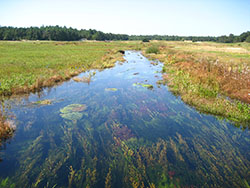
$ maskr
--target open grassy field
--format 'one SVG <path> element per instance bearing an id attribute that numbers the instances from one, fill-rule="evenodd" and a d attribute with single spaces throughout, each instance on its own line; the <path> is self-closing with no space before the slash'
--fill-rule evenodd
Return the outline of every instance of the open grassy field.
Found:
<path id="1" fill-rule="evenodd" d="M 250 44 L 248 43 L 225 44 L 204 42 L 200 43 L 180 42 L 165 42 L 153 41 L 151 47 L 158 50 L 154 53 L 150 53 L 150 48 L 144 49 L 144 54 L 150 58 L 157 59 L 164 63 L 163 73 L 163 83 L 167 84 L 172 92 L 174 92 L 176 95 L 180 95 L 183 101 L 193 106 L 197 109 L 201 111 L 225 117 L 237 123 L 241 124 L 243 123 L 246 128 L 250 123 L 250 49 Z"/>
<path id="2" fill-rule="evenodd" d="M 206 42 L 179 42 L 153 41 L 146 43 L 130 41 L 120 42 L 61 42 L 37 41 L 15 42 L 2 42 L 0 44 L 0 95 L 8 95 L 38 91 L 42 88 L 52 86 L 56 83 L 66 80 L 78 74 L 83 71 L 91 69 L 100 69 L 112 67 L 117 60 L 122 60 L 122 54 L 117 51 L 131 49 L 138 50 L 142 50 L 145 55 L 154 59 L 158 59 L 164 63 L 163 74 L 163 83 L 168 84 L 169 88 L 177 95 L 181 96 L 183 101 L 195 107 L 201 111 L 225 117 L 236 122 L 249 124 L 250 119 L 249 115 L 250 91 L 250 43 L 245 43 L 225 44 Z"/>
<path id="3" fill-rule="evenodd" d="M 2 141 L 12 136 L 15 129 L 12 125 L 12 122 L 7 120 L 4 113 L 3 101 L 4 101 L 3 97 L 17 94 L 21 94 L 39 91 L 44 87 L 49 87 L 61 82 L 67 80 L 81 72 L 91 69 L 102 69 L 112 67 L 117 60 L 123 61 L 123 54 L 118 51 L 137 47 L 139 42 L 93 42 L 62 42 L 40 41 L 0 41 L 0 101 L 1 105 L 0 112 L 0 146 Z"/>
<path id="4" fill-rule="evenodd" d="M 9 95 L 39 90 L 43 87 L 47 86 L 51 86 L 58 82 L 69 79 L 83 71 L 90 69 L 101 69 L 113 66 L 118 59 L 122 60 L 122 54 L 117 50 L 128 49 L 132 46 L 136 45 L 136 43 L 114 42 L 55 42 L 43 41 L 45 42 L 37 41 L 15 42 L 6 42 L 0 41 L 0 95 Z"/>

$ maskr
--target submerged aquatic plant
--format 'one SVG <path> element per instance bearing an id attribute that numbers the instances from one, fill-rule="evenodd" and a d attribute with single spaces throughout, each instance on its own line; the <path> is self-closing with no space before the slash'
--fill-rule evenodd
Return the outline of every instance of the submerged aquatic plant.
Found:
<path id="1" fill-rule="evenodd" d="M 85 110 L 87 109 L 85 108 L 87 108 L 85 104 L 71 104 L 61 109 L 60 110 L 61 113 L 60 116 L 65 119 L 70 120 L 78 120 L 82 118 L 83 114 L 84 113 L 79 113 Z"/>
<path id="2" fill-rule="evenodd" d="M 71 113 L 61 114 L 61 117 L 65 119 L 72 120 L 78 120 L 82 118 L 83 114 L 82 114 L 78 112 L 73 112 Z"/>
<path id="3" fill-rule="evenodd" d="M 16 159 L 20 165 L 12 167 L 15 174 L 11 179 L 20 187 L 105 187 L 148 187 L 152 188 L 171 187 L 199 187 L 206 183 L 205 187 L 231 187 L 243 187 L 249 184 L 247 177 L 248 169 L 248 156 L 244 153 L 248 148 L 248 137 L 238 136 L 237 132 L 232 134 L 225 124 L 216 123 L 197 113 L 192 109 L 182 104 L 178 98 L 170 98 L 166 101 L 166 92 L 155 92 L 158 96 L 152 97 L 152 92 L 143 92 L 143 84 L 134 84 L 139 89 L 134 89 L 129 86 L 132 82 L 128 83 L 129 88 L 110 97 L 103 98 L 103 92 L 88 90 L 86 94 L 80 93 L 82 102 L 88 100 L 89 110 L 88 118 L 80 119 L 84 114 L 87 107 L 82 104 L 72 104 L 63 106 L 59 113 L 63 118 L 71 121 L 50 124 L 50 119 L 42 126 L 39 135 L 36 128 L 29 131 L 29 140 L 24 139 L 20 140 L 18 151 L 20 155 L 10 156 L 10 160 Z M 239 104 L 238 108 L 245 108 Z M 133 82 L 140 81 L 136 78 Z M 4 176 L 5 171 L 1 170 Z"/>
<path id="4" fill-rule="evenodd" d="M 0 178 L 0 187 L 3 188 L 8 188 L 6 187 L 10 188 L 14 188 L 15 186 L 15 184 L 10 182 L 8 177 L 6 178 L 1 180 Z"/>

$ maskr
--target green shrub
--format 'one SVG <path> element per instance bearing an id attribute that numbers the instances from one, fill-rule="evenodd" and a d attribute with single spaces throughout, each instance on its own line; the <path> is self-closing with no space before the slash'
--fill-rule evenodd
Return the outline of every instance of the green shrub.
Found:
<path id="1" fill-rule="evenodd" d="M 150 42 L 148 38 L 147 40 L 146 38 L 141 41 L 143 42 Z"/>
<path id="2" fill-rule="evenodd" d="M 153 53 L 158 54 L 159 52 L 159 50 L 157 46 L 152 46 L 148 48 L 147 47 L 146 53 Z"/>
<path id="3" fill-rule="evenodd" d="M 246 38 L 245 42 L 246 42 L 250 43 L 250 35 Z"/>

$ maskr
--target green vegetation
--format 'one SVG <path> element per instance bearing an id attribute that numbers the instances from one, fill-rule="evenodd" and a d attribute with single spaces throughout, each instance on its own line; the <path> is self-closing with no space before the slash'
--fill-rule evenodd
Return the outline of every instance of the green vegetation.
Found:
<path id="1" fill-rule="evenodd" d="M 249 45 L 245 44 L 240 47 L 236 44 L 232 46 L 212 43 L 202 43 L 198 44 L 166 42 L 156 42 L 151 45 L 159 45 L 160 50 L 159 54 L 148 54 L 145 48 L 145 55 L 146 55 L 164 62 L 164 66 L 162 70 L 164 74 L 162 83 L 166 83 L 174 94 L 180 95 L 183 101 L 193 106 L 200 111 L 224 117 L 234 122 L 239 125 L 243 125 L 244 128 L 249 127 L 250 123 L 250 115 L 249 80 L 250 72 L 249 74 L 250 58 Z M 227 97 L 231 97 L 230 101 Z"/>
<path id="2" fill-rule="evenodd" d="M 38 91 L 45 87 L 52 86 L 57 83 L 68 79 L 84 71 L 91 69 L 102 69 L 112 67 L 116 60 L 122 60 L 122 55 L 119 50 L 133 49 L 137 48 L 144 49 L 145 53 L 152 58 L 156 58 L 165 63 L 162 71 L 169 74 L 163 78 L 168 84 L 172 91 L 182 96 L 182 99 L 202 111 L 219 115 L 226 117 L 237 122 L 249 122 L 249 106 L 242 105 L 245 108 L 238 108 L 238 102 L 228 101 L 225 96 L 245 102 L 249 104 L 249 88 L 248 88 L 250 57 L 250 46 L 246 43 L 233 44 L 224 45 L 216 43 L 196 43 L 152 41 L 154 42 L 144 44 L 137 42 L 36 42 L 0 42 L 0 67 L 0 94 L 7 95 L 22 93 L 27 93 L 31 91 Z M 75 81 L 85 82 L 89 83 L 93 74 L 79 78 L 74 78 Z M 152 89 L 150 84 L 147 88 Z"/>
<path id="3" fill-rule="evenodd" d="M 250 43 L 250 35 L 246 38 L 245 42 L 246 42 Z"/>
<path id="4" fill-rule="evenodd" d="M 142 83 L 132 84 L 136 81 L 123 78 L 128 72 L 118 68 L 120 74 L 120 81 L 117 76 L 112 78 L 106 83 L 109 87 L 116 77 L 117 83 L 122 86 L 121 79 L 127 84 L 113 95 L 104 91 L 94 87 L 78 92 L 74 90 L 63 96 L 66 100 L 61 101 L 61 103 L 45 106 L 24 109 L 25 120 L 21 119 L 17 137 L 25 138 L 11 145 L 11 152 L 5 154 L 9 161 L 15 161 L 15 163 L 9 164 L 10 168 L 8 182 L 15 182 L 16 187 L 97 187 L 129 187 L 137 188 L 176 187 L 243 187 L 249 184 L 248 163 L 249 155 L 245 152 L 249 145 L 249 139 L 244 132 L 238 129 L 234 129 L 223 121 L 215 121 L 211 118 L 198 113 L 193 109 L 184 104 L 177 98 L 171 96 L 170 100 L 166 99 L 167 90 L 163 89 L 158 92 L 152 92 L 147 90 L 151 85 L 144 83 L 156 74 L 153 66 L 146 61 L 147 68 L 139 66 L 140 70 L 131 70 L 130 74 L 144 75 Z M 178 80 L 177 85 L 184 76 L 184 80 L 179 86 L 193 84 L 194 80 L 186 75 L 184 70 L 169 70 L 170 66 L 166 66 L 166 71 L 175 74 Z M 194 86 L 202 92 L 197 92 L 197 96 L 201 93 L 202 98 L 212 98 L 218 93 L 207 87 Z M 165 64 L 176 65 L 181 61 L 179 55 L 175 54 L 167 59 Z M 167 56 L 163 52 L 164 46 L 160 45 L 161 53 L 152 55 L 158 58 Z M 132 85 L 140 87 L 144 87 L 141 92 L 130 86 Z M 206 83 L 212 83 L 213 88 L 217 88 L 216 83 L 212 79 Z M 112 75 L 114 69 L 103 71 L 108 75 Z M 238 103 L 238 108 L 246 109 L 242 103 Z M 6 101 L 6 105 L 14 101 Z M 5 172 L 2 172 L 5 179 Z M 210 67 L 210 71 L 215 70 Z M 182 91 L 179 87 L 177 91 Z M 28 125 L 27 120 L 31 121 Z"/>
<path id="5" fill-rule="evenodd" d="M 0 42 L 0 95 L 8 95 L 22 93 L 27 93 L 31 91 L 38 91 L 43 87 L 47 87 L 52 86 L 56 83 L 66 80 L 84 71 L 91 69 L 100 69 L 112 67 L 117 60 L 123 61 L 123 55 L 117 51 L 123 49 L 128 49 L 138 44 L 134 42 L 130 43 L 118 42 L 108 42 L 110 43 L 102 42 L 36 42 Z"/>
<path id="6" fill-rule="evenodd" d="M 129 36 L 129 40 L 141 40 L 145 39 L 149 40 L 174 41 L 193 41 L 191 42 L 204 41 L 216 42 L 225 43 L 232 43 L 243 42 L 247 42 L 247 37 L 250 36 L 250 31 L 247 31 L 238 36 L 231 34 L 228 36 L 225 35 L 217 37 L 205 36 L 178 36 L 160 35 L 133 35 Z"/>
<path id="7" fill-rule="evenodd" d="M 52 101 L 50 100 L 43 100 L 39 101 L 36 101 L 35 104 L 46 105 L 51 105 L 52 103 Z"/>
<path id="8" fill-rule="evenodd" d="M 147 48 L 146 51 L 147 54 L 151 53 L 158 54 L 159 52 L 159 50 L 157 46 L 151 46 Z"/>
<path id="9" fill-rule="evenodd" d="M 0 111 L 0 149 L 1 149 L 4 142 L 12 137 L 15 131 L 16 127 L 13 121 L 9 120 L 7 120 L 7 118 L 4 112 L 4 105 L 2 103 L 2 101 L 0 101 L 1 102 Z M 2 187 L 6 188 L 11 186 L 13 186 L 8 183 L 8 178 L 1 180 L 1 177 L 0 180 L 0 188 Z M 1 155 L 0 158 L 0 163 L 2 159 L 1 160 Z M 3 110 L 2 108 L 3 107 Z"/>
<path id="10" fill-rule="evenodd" d="M 117 91 L 119 89 L 115 88 L 105 88 L 105 91 Z"/>
<path id="11" fill-rule="evenodd" d="M 20 141 L 18 149 L 19 155 L 12 157 L 21 165 L 16 168 L 10 180 L 16 183 L 17 187 L 52 187 L 56 184 L 60 187 L 104 187 L 104 181 L 106 186 L 115 187 L 152 187 L 199 187 L 204 184 L 208 187 L 220 187 L 224 186 L 243 187 L 248 179 L 248 165 L 244 162 L 248 160 L 247 155 L 237 146 L 243 143 L 247 146 L 248 140 L 244 137 L 239 137 L 236 132 L 232 138 L 227 129 L 223 129 L 219 126 L 227 127 L 226 124 L 218 125 L 196 116 L 194 121 L 192 116 L 193 110 L 187 107 L 176 110 L 175 105 L 164 104 L 164 95 L 157 100 L 146 95 L 150 93 L 145 93 L 146 100 L 139 100 L 142 94 L 129 89 L 123 96 L 127 99 L 125 103 L 117 105 L 118 98 L 114 96 L 107 100 L 115 103 L 97 104 L 99 96 L 92 98 L 84 97 L 80 100 L 89 99 L 91 108 L 87 116 L 74 119 L 78 121 L 65 121 L 53 124 L 51 119 L 45 122 L 39 131 L 32 129 L 23 134 L 37 135 L 26 141 Z M 82 107 L 82 105 L 72 104 L 61 109 L 63 113 L 71 113 L 74 108 Z M 168 123 L 174 126 L 166 126 L 166 121 L 162 121 L 162 116 L 167 116 Z M 178 100 L 173 100 L 171 104 L 178 104 Z M 124 124 L 127 119 L 131 120 L 128 125 Z M 30 113 L 29 118 L 35 117 L 34 113 Z M 53 118 L 57 119 L 58 114 L 54 113 Z M 54 106 L 54 111 L 58 111 L 58 106 Z M 165 111 L 159 110 L 168 107 Z"/>
<path id="12" fill-rule="evenodd" d="M 7 178 L 1 180 L 0 178 L 0 188 L 15 188 L 16 187 L 14 183 L 10 183 L 8 176 Z"/>
<path id="13" fill-rule="evenodd" d="M 52 86 L 57 83 L 68 79 L 84 71 L 91 69 L 102 69 L 112 67 L 116 60 L 122 60 L 122 55 L 119 50 L 133 49 L 137 48 L 144 49 L 145 53 L 152 58 L 156 58 L 165 63 L 162 71 L 168 73 L 168 77 L 164 77 L 172 91 L 181 95 L 183 100 L 202 111 L 215 114 L 220 115 L 239 122 L 249 122 L 249 116 L 247 115 L 249 107 L 242 108 L 238 108 L 238 102 L 229 101 L 223 96 L 228 96 L 233 99 L 237 99 L 249 104 L 249 89 L 248 87 L 250 59 L 250 46 L 246 43 L 233 44 L 224 45 L 216 43 L 195 43 L 154 41 L 150 43 L 127 42 L 36 42 L 0 42 L 0 67 L 0 94 L 7 95 L 22 93 L 27 93 L 31 91 L 38 91 L 45 87 Z M 85 82 L 89 83 L 94 74 L 80 78 L 75 77 L 74 80 L 78 82 Z M 146 88 L 153 89 L 150 86 Z"/>
<path id="14" fill-rule="evenodd" d="M 193 106 L 197 109 L 203 112 L 207 112 L 216 115 L 222 116 L 239 124 L 242 124 L 245 128 L 249 126 L 250 120 L 250 105 L 242 103 L 236 100 L 234 101 L 232 100 L 230 101 L 224 97 L 218 95 L 220 94 L 219 85 L 214 78 L 206 81 L 205 80 L 198 82 L 195 76 L 190 74 L 175 67 L 167 66 L 167 71 L 169 78 L 164 80 L 168 83 L 170 88 L 175 94 L 180 95 L 183 101 Z"/>
<path id="15" fill-rule="evenodd" d="M 0 147 L 2 146 L 2 142 L 12 137 L 15 130 L 15 126 L 13 121 L 9 120 L 7 120 L 7 119 L 3 112 L 2 111 L 1 107 L 0 109 Z"/>
<path id="16" fill-rule="evenodd" d="M 96 40 L 100 41 L 109 40 L 140 40 L 144 42 L 149 42 L 149 40 L 155 40 L 178 41 L 185 41 L 185 40 L 194 42 L 199 41 L 208 41 L 215 42 L 228 43 L 247 42 L 247 39 L 250 35 L 250 31 L 245 32 L 238 36 L 231 34 L 228 36 L 225 35 L 217 37 L 205 36 L 179 36 L 157 35 L 132 35 L 130 36 L 125 34 L 121 34 L 103 33 L 103 32 L 90 29 L 88 30 L 79 30 L 71 28 L 61 27 L 57 26 L 35 27 L 26 28 L 4 27 L 0 27 L 0 40 L 43 40 L 66 41 L 89 40 Z"/>
<path id="17" fill-rule="evenodd" d="M 61 114 L 60 115 L 61 117 L 68 120 L 72 120 L 72 121 L 81 119 L 83 115 L 82 111 L 86 110 L 86 105 L 82 104 L 71 104 L 61 109 L 60 110 Z"/>
<path id="18" fill-rule="evenodd" d="M 85 29 L 79 30 L 71 28 L 70 28 L 55 26 L 45 26 L 47 27 L 41 26 L 43 27 L 18 28 L 10 27 L 0 27 L 0 40 L 44 40 L 63 41 L 67 41 L 88 40 L 96 40 L 100 41 L 109 40 L 128 40 L 128 35 L 118 34 L 107 33 L 103 33 L 103 32 L 90 29 L 88 30 L 83 30 Z"/>
<path id="19" fill-rule="evenodd" d="M 138 86 L 139 85 L 148 89 L 152 90 L 153 89 L 153 85 L 149 84 L 138 83 L 134 83 L 133 86 Z"/>
<path id="20" fill-rule="evenodd" d="M 150 42 L 150 40 L 146 38 L 142 39 L 142 42 Z"/>

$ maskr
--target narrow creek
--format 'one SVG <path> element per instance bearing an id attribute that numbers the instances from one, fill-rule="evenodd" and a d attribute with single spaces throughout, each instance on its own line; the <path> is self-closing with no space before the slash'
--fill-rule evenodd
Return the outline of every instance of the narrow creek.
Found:
<path id="1" fill-rule="evenodd" d="M 4 102 L 10 113 L 14 115 L 17 128 L 14 137 L 0 151 L 0 181 L 8 177 L 9 185 L 13 183 L 18 187 L 155 187 L 206 187 L 246 187 L 250 182 L 250 137 L 249 130 L 243 130 L 236 127 L 224 120 L 219 120 L 213 116 L 200 113 L 184 103 L 170 92 L 166 86 L 156 84 L 161 78 L 162 63 L 158 62 L 153 62 L 142 56 L 139 52 L 131 51 L 126 51 L 125 56 L 126 62 L 122 63 L 117 62 L 115 67 L 101 71 L 95 70 L 83 73 L 77 77 L 92 75 L 91 80 L 87 83 L 71 80 L 53 88 L 45 89 L 41 94 L 31 94 L 20 99 L 11 99 Z M 36 101 L 48 100 L 50 104 L 44 104 Z"/>

